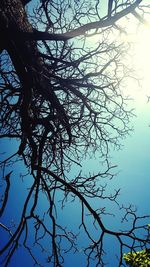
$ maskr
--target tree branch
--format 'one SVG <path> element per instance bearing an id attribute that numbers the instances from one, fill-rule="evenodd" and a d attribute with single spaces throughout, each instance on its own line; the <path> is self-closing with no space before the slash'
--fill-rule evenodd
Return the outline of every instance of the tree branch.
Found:
<path id="1" fill-rule="evenodd" d="M 142 1 L 143 0 L 137 0 L 136 2 L 131 5 L 130 5 L 125 9 L 119 12 L 115 15 L 113 17 L 89 23 L 77 28 L 77 29 L 61 34 L 53 34 L 46 32 L 35 30 L 32 32 L 20 32 L 20 36 L 25 39 L 28 40 L 41 40 L 64 41 L 83 35 L 85 35 L 86 32 L 91 30 L 103 28 L 111 26 L 115 24 L 118 20 L 127 15 L 133 13 L 136 8 Z M 16 32 L 12 33 L 13 36 L 17 34 L 14 33 Z"/>

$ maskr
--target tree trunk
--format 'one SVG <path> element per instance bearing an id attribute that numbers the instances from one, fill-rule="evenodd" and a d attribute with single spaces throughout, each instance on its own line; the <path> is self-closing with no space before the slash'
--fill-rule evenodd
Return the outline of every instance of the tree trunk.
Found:
<path id="1" fill-rule="evenodd" d="M 32 41 L 23 40 L 19 34 L 21 32 L 33 32 L 32 26 L 29 22 L 27 17 L 26 12 L 21 0 L 0 0 L 0 34 L 2 41 L 3 39 L 2 49 L 6 49 L 9 54 L 13 64 L 19 77 L 21 83 L 27 82 L 27 78 L 26 74 L 29 70 L 29 73 L 33 67 L 40 71 L 41 69 L 40 62 L 38 54 L 38 50 L 36 44 L 36 42 Z"/>
<path id="2" fill-rule="evenodd" d="M 51 80 L 49 69 L 47 72 L 47 67 L 43 59 L 39 55 L 36 41 L 27 40 L 22 37 L 21 32 L 31 33 L 34 31 L 32 26 L 28 20 L 24 6 L 21 0 L 0 0 L 0 39 L 3 40 L 1 46 L 1 50 L 5 49 L 8 52 L 21 84 L 21 104 L 20 111 L 22 123 L 22 132 L 26 134 L 28 137 L 31 136 L 31 121 L 30 114 L 31 104 L 34 110 L 33 98 L 36 99 L 36 96 L 42 96 L 42 98 L 49 102 L 53 108 L 56 112 L 59 120 L 66 130 L 69 136 L 69 143 L 71 140 L 71 133 L 68 118 L 65 111 L 63 107 L 60 103 L 57 97 L 51 84 Z M 47 78 L 47 73 L 48 71 L 49 77 Z"/>

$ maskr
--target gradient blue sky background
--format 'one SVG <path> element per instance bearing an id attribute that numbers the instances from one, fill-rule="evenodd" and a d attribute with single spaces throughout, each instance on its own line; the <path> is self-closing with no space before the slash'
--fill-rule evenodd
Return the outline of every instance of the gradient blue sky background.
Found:
<path id="1" fill-rule="evenodd" d="M 142 215 L 150 213 L 149 203 L 150 175 L 150 103 L 147 102 L 147 95 L 150 95 L 150 57 L 149 53 L 150 41 L 150 28 L 146 28 L 144 27 L 139 34 L 138 38 L 134 36 L 135 40 L 140 43 L 135 48 L 135 56 L 134 63 L 137 69 L 140 69 L 140 76 L 144 78 L 141 81 L 141 87 L 138 87 L 137 83 L 133 80 L 127 83 L 125 94 L 129 94 L 134 99 L 130 101 L 130 106 L 135 108 L 136 117 L 131 120 L 131 124 L 134 126 L 134 130 L 126 139 L 122 141 L 123 146 L 121 151 L 112 151 L 111 158 L 112 163 L 119 165 L 115 171 L 119 173 L 109 184 L 109 188 L 121 188 L 121 193 L 119 197 L 119 201 L 127 205 L 132 202 L 137 208 L 140 215 Z M 10 196 L 10 200 L 1 223 L 7 224 L 10 219 L 15 222 L 18 216 L 21 206 L 22 208 L 23 200 L 26 195 L 24 188 L 28 188 L 30 185 L 30 176 L 24 177 L 24 183 L 22 184 L 19 174 L 22 168 L 21 163 L 17 163 L 16 170 L 12 173 L 11 181 L 13 181 Z M 12 267 L 28 267 L 32 266 L 31 260 L 27 253 L 20 247 L 19 250 L 15 254 L 9 266 Z M 74 206 L 72 210 L 71 206 L 65 213 L 65 217 L 62 218 L 63 222 L 75 224 L 78 222 L 78 207 Z M 82 255 L 77 254 L 68 256 L 66 263 L 64 267 L 77 267 L 75 266 L 85 267 Z M 99 165 L 99 158 L 83 163 L 83 169 L 90 170 L 97 170 L 97 166 Z M 1 144 L 1 149 L 5 148 L 10 153 L 15 150 L 15 144 L 6 142 L 6 143 Z M 0 247 L 5 242 L 3 232 L 0 228 Z M 118 220 L 112 220 L 108 216 L 106 220 L 108 224 L 113 223 L 114 227 Z M 113 243 L 113 240 L 107 240 L 108 244 L 108 251 Z M 41 209 L 43 209 L 45 204 L 44 198 L 41 202 Z M 110 262 L 109 267 L 115 267 L 115 262 Z M 112 256 L 112 252 L 109 255 L 110 259 Z M 83 243 L 82 236 L 80 242 Z M 113 209 L 111 205 L 109 209 Z M 142 34 L 145 30 L 145 35 Z"/>

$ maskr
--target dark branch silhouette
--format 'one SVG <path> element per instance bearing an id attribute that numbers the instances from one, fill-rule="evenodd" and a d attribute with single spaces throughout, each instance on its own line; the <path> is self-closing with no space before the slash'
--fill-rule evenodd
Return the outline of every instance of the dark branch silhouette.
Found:
<path id="1" fill-rule="evenodd" d="M 116 255 L 118 262 L 118 266 L 125 266 L 123 255 L 125 248 L 133 252 L 137 249 L 146 249 L 149 243 L 149 228 L 144 222 L 149 216 L 138 216 L 132 206 L 126 207 L 119 204 L 117 199 L 120 189 L 108 194 L 109 181 L 114 175 L 114 166 L 110 164 L 109 155 L 110 147 L 120 148 L 120 140 L 131 131 L 129 121 L 133 111 L 127 109 L 126 100 L 121 93 L 120 88 L 122 82 L 130 73 L 130 69 L 123 63 L 122 59 L 127 52 L 127 47 L 112 38 L 112 33 L 121 29 L 119 23 L 122 17 L 133 15 L 140 21 L 144 20 L 140 12 L 142 1 L 107 1 L 106 14 L 101 14 L 102 6 L 101 1 L 95 1 L 91 4 L 87 1 L 55 1 L 44 0 L 38 1 L 36 6 L 32 6 L 34 1 L 8 0 L 0 0 L 0 35 L 1 39 L 0 48 L 0 68 L 1 122 L 0 139 L 16 141 L 15 150 L 11 156 L 8 150 L 0 163 L 3 185 L 0 214 L 2 221 L 9 203 L 10 188 L 13 183 L 12 177 L 17 163 L 22 161 L 22 177 L 27 170 L 30 177 L 30 186 L 26 191 L 26 195 L 22 208 L 13 228 L 0 221 L 0 228 L 7 234 L 6 242 L 0 247 L 1 264 L 5 267 L 9 265 L 14 254 L 21 244 L 30 255 L 32 264 L 40 266 L 65 266 L 65 259 L 69 253 L 82 253 L 86 260 L 86 266 L 103 266 L 108 259 L 105 255 L 106 249 L 105 238 L 113 237 L 118 243 L 118 249 Z M 122 223 L 130 221 L 129 225 L 118 230 L 113 229 L 105 225 L 104 216 L 115 216 L 115 212 L 111 214 L 106 207 L 106 201 L 120 210 L 122 217 Z M 65 209 L 72 202 L 77 204 L 80 213 L 76 232 L 70 224 L 66 225 L 59 219 L 65 215 Z M 95 156 L 98 151 L 102 164 L 96 173 L 83 174 L 82 169 L 82 159 L 87 159 L 89 154 Z M 46 196 L 47 203 L 43 212 L 39 208 L 41 201 Z M 78 241 L 79 233 L 85 237 L 82 247 Z M 93 200 L 100 204 L 97 209 L 93 204 Z M 98 36 L 97 41 L 91 41 L 92 36 Z M 72 168 L 76 168 L 78 173 L 73 175 Z M 37 257 L 40 252 L 41 258 Z"/>

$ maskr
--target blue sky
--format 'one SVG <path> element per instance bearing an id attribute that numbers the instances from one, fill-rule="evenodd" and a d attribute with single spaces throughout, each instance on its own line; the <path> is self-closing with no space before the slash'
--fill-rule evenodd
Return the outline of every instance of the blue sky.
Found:
<path id="1" fill-rule="evenodd" d="M 150 129 L 149 125 L 150 121 L 150 105 L 147 101 L 146 95 L 141 94 L 141 101 L 137 100 L 132 101 L 131 105 L 135 106 L 135 111 L 136 117 L 133 117 L 131 122 L 134 126 L 133 132 L 122 142 L 124 147 L 119 151 L 112 151 L 111 158 L 112 163 L 117 164 L 116 172 L 119 172 L 114 179 L 109 182 L 108 187 L 112 188 L 121 188 L 121 192 L 118 201 L 126 205 L 131 203 L 136 206 L 138 210 L 138 214 L 143 215 L 149 213 L 149 195 L 150 181 L 149 177 L 150 169 L 149 157 L 150 145 Z M 21 164 L 19 162 L 11 177 L 12 185 L 9 204 L 2 222 L 3 223 L 10 221 L 10 217 L 14 222 L 17 218 L 25 196 L 26 194 L 24 189 L 29 187 L 31 177 L 24 177 L 24 183 L 20 182 L 19 174 L 22 168 Z M 70 204 L 64 213 L 63 224 L 68 223 L 74 227 L 79 221 L 79 209 L 78 204 Z M 12 261 L 9 266 L 12 267 L 17 267 L 32 266 L 31 260 L 28 254 L 20 247 L 18 251 L 15 254 Z M 85 265 L 84 259 L 81 253 L 77 255 L 67 255 L 66 260 L 65 267 L 70 267 L 70 262 L 73 267 L 77 266 L 84 267 Z M 95 159 L 83 164 L 83 169 L 96 170 L 99 165 L 99 160 Z M 116 227 L 119 215 L 116 214 L 116 218 L 114 219 L 108 216 L 105 220 L 108 226 L 113 223 L 113 226 Z M 111 244 L 115 247 L 115 241 L 109 238 L 109 240 L 106 239 L 106 245 L 108 241 L 108 251 Z M 41 200 L 42 210 L 45 206 L 45 200 Z M 114 257 L 112 249 L 109 253 L 109 257 Z M 112 205 L 108 205 L 108 209 L 114 209 Z M 81 234 L 80 241 L 82 245 L 83 237 Z M 13 146 L 9 144 L 9 148 L 13 151 Z M 1 239 L 0 243 L 3 243 L 3 239 Z M 114 266 L 111 261 L 110 266 Z M 97 207 L 98 203 L 93 204 Z M 7 146 L 8 144 L 2 144 Z"/>
<path id="2" fill-rule="evenodd" d="M 148 95 L 150 82 L 149 77 L 150 76 L 147 72 L 150 68 L 150 61 L 147 56 L 148 54 L 147 46 L 141 47 L 145 44 L 140 44 L 135 50 L 137 54 L 134 63 L 137 68 L 141 68 L 140 75 L 144 78 L 141 81 L 141 87 L 138 87 L 137 83 L 133 80 L 125 85 L 128 87 L 127 93 L 134 99 L 130 102 L 130 106 L 135 108 L 135 115 L 137 116 L 132 118 L 131 123 L 134 127 L 133 132 L 122 141 L 123 146 L 120 151 L 111 151 L 111 159 L 112 163 L 117 164 L 116 172 L 119 174 L 107 185 L 112 189 L 115 188 L 121 188 L 121 193 L 119 197 L 119 202 L 127 205 L 131 203 L 136 206 L 140 215 L 148 214 L 150 212 L 149 205 L 150 171 L 150 113 L 150 101 L 148 104 L 146 95 Z M 11 177 L 12 186 L 10 194 L 10 200 L 4 216 L 1 223 L 8 223 L 8 221 L 12 220 L 12 225 L 18 217 L 19 211 L 22 206 L 26 194 L 26 190 L 30 185 L 31 179 L 30 175 L 23 178 L 24 182 L 22 183 L 19 175 L 22 168 L 21 163 L 18 163 Z M 20 247 L 18 251 L 15 254 L 9 266 L 12 267 L 19 267 L 32 266 L 31 260 L 27 253 Z M 73 204 L 73 209 L 70 204 L 64 213 L 63 223 L 72 223 L 72 227 L 75 227 L 79 220 L 79 208 L 78 204 Z M 64 267 L 74 267 L 76 266 L 85 267 L 84 259 L 81 253 L 78 254 L 67 256 L 68 257 Z M 97 166 L 99 165 L 99 159 L 97 158 L 83 164 L 83 169 L 90 170 L 97 170 Z M 1 145 L 1 148 L 5 147 L 9 152 L 7 153 L 13 152 L 16 144 L 6 142 Z M 115 228 L 117 224 L 117 218 L 111 221 L 108 215 L 105 220 L 108 225 L 113 222 Z M 149 29 L 145 36 L 141 35 L 141 38 L 147 38 L 143 43 L 149 44 L 150 40 L 150 36 L 148 39 Z M 0 242 L 0 247 L 5 241 L 3 232 L 0 228 L 0 233 L 1 237 Z M 105 240 L 108 245 L 108 250 L 111 245 L 116 243 L 114 240 Z M 42 208 L 43 210 L 45 203 L 44 198 L 41 202 Z M 115 267 L 115 262 L 111 262 L 108 266 Z M 85 242 L 81 234 L 80 243 Z M 114 252 L 112 250 L 108 255 L 112 257 Z M 139 57 L 140 51 L 144 50 L 144 52 Z M 112 209 L 111 204 L 108 208 Z M 98 203 L 92 204 L 96 206 Z"/>

